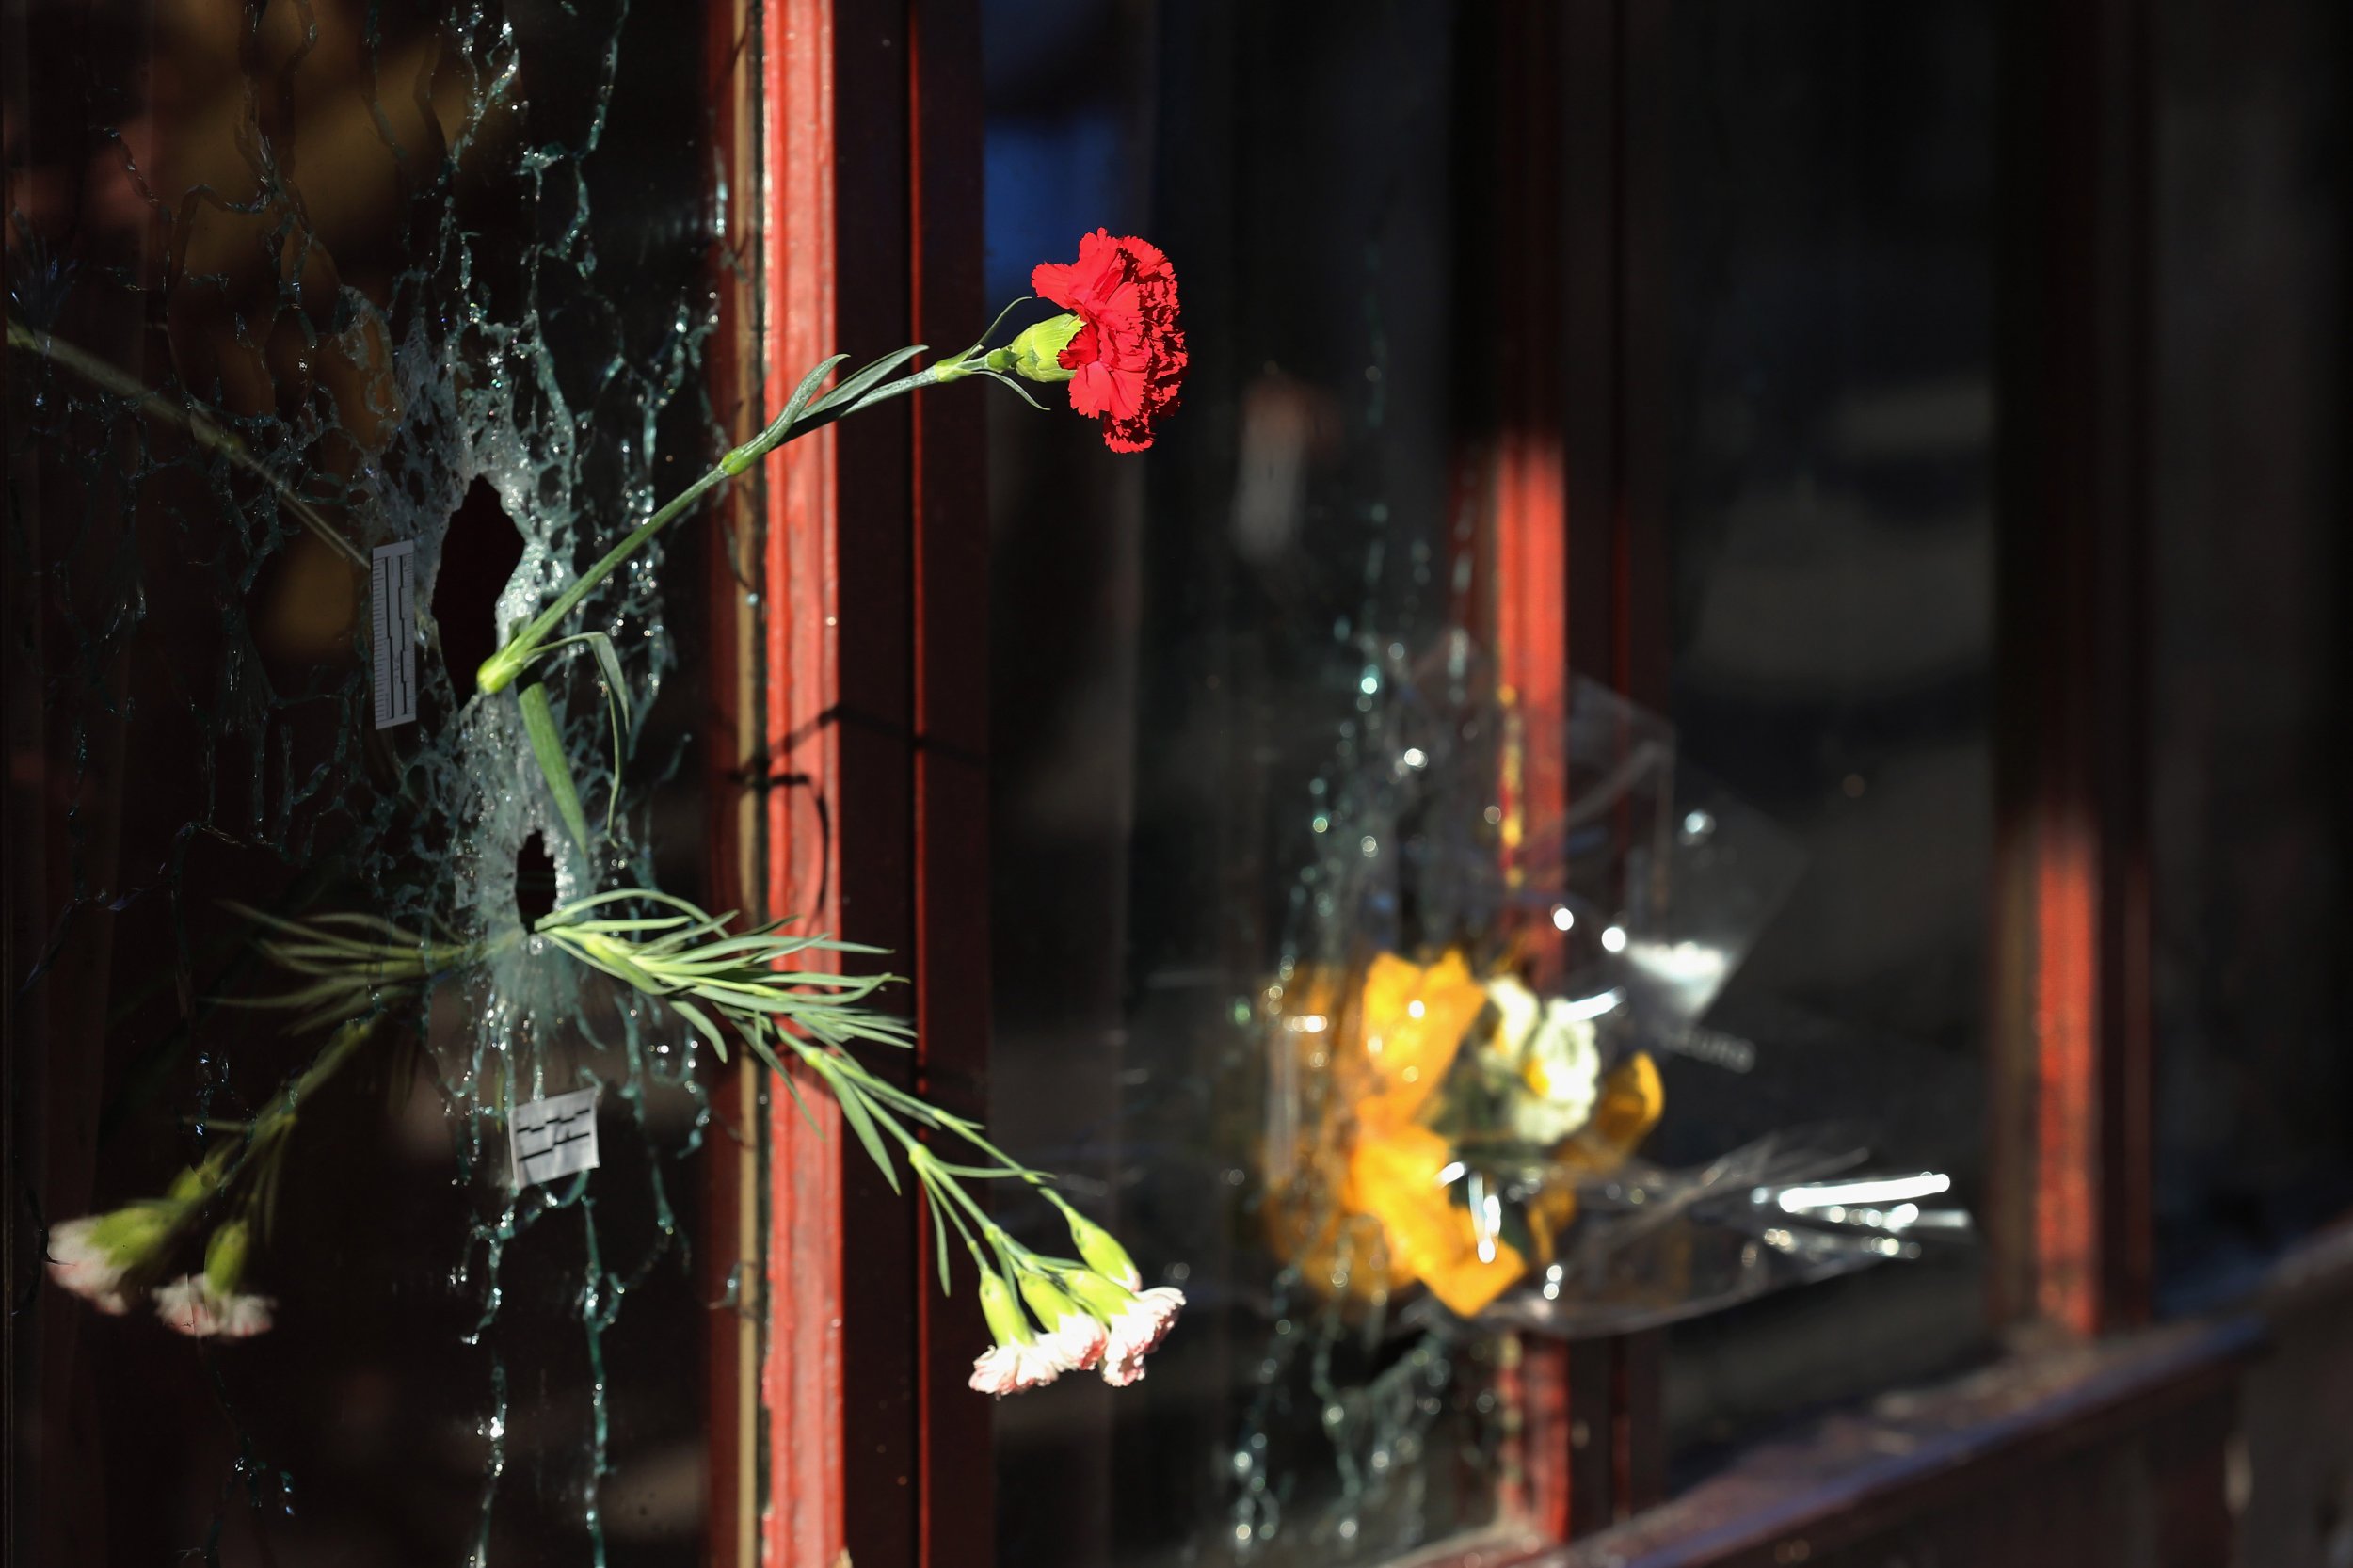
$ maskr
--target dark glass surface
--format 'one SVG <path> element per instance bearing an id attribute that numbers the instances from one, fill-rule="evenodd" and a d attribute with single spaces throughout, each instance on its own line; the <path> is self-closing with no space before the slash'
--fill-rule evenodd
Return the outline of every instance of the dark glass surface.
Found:
<path id="1" fill-rule="evenodd" d="M 2278 0 L 2226 20 L 2184 4 L 2163 6 L 2154 67 L 2167 126 L 2156 168 L 2156 328 L 2162 344 L 2153 405 L 2151 695 L 2153 962 L 2156 1058 L 2158 1274 L 2161 1303 L 2175 1311 L 2209 1307 L 2244 1293 L 2286 1244 L 2353 1209 L 2352 879 L 2348 874 L 2346 603 L 2353 588 L 2345 539 L 2345 277 L 2347 16 L 2314 0 Z"/>
<path id="2" fill-rule="evenodd" d="M 1807 856 L 1806 872 L 1707 1020 L 1756 1044 L 1754 1068 L 1737 1075 L 1687 1058 L 1668 1065 L 1671 1115 L 1653 1144 L 1662 1159 L 1702 1159 L 1729 1131 L 1834 1120 L 1866 1131 L 1882 1166 L 1952 1172 L 1966 1201 L 1981 1172 L 1991 804 L 1994 407 L 1995 43 L 1990 8 L 1944 1 L 1892 7 L 1856 1 L 1793 8 L 1678 7 L 1670 29 L 1673 322 L 1671 487 L 1673 708 L 1683 754 L 1793 836 Z M 1979 1348 L 1984 1302 L 1975 1253 L 1932 1249 L 1928 1258 L 1760 1301 L 1671 1331 L 1667 1397 L 1671 1448 L 1689 1476 L 1737 1440 L 1833 1400 L 1933 1373 Z"/>

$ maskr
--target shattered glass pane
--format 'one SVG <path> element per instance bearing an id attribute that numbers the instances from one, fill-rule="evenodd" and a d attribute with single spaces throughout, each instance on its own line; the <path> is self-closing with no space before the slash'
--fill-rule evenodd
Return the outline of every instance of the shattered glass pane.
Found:
<path id="1" fill-rule="evenodd" d="M 468 704 L 477 663 L 578 569 L 701 467 L 717 427 L 701 396 L 700 353 L 712 325 L 700 29 L 617 0 L 446 5 L 360 0 L 228 4 L 8 2 L 0 24 L 7 167 L 8 1242 L 12 1558 L 43 1562 L 686 1562 L 701 1560 L 706 1447 L 699 1390 L 712 1272 L 688 1256 L 701 1193 L 688 1157 L 716 1127 L 701 1059 L 678 1028 L 539 952 L 521 921 L 595 879 L 538 785 L 513 701 Z M 692 635 L 665 631 L 664 593 L 691 622 L 706 531 L 684 531 L 660 590 L 651 551 L 589 599 L 576 627 L 610 632 L 632 702 L 618 754 L 598 664 L 576 646 L 544 673 L 587 810 L 613 814 L 612 866 L 690 894 L 700 874 L 699 796 L 672 686 L 694 672 Z M 160 1198 L 210 1159 L 234 1174 L 201 1221 L 174 1231 L 111 1316 L 44 1277 L 78 1218 Z M 416 720 L 376 728 L 370 563 L 377 546 L 414 546 Z M 520 1101 L 595 1087 L 598 1168 L 515 1190 L 505 1123 Z M 327 995 L 264 945 L 324 919 L 406 950 L 421 979 L 388 970 Z M 240 1300 L 267 1299 L 272 1327 L 253 1338 L 190 1337 L 168 1325 L 173 1290 L 232 1276 L 216 1242 L 234 1212 L 251 1226 Z"/>

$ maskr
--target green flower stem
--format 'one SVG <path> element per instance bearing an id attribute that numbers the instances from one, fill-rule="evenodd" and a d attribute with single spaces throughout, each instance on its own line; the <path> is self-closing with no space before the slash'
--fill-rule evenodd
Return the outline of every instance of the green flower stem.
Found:
<path id="1" fill-rule="evenodd" d="M 946 1114 L 875 1078 L 852 1057 L 792 1040 L 795 1052 L 817 1072 L 839 1099 L 856 1095 L 866 1115 L 900 1144 L 910 1168 L 923 1188 L 926 1201 L 936 1219 L 946 1217 L 973 1257 L 976 1268 L 985 1268 L 974 1234 L 975 1226 L 1011 1271 L 1016 1268 L 1016 1255 L 1025 1259 L 1031 1255 L 992 1221 L 956 1176 L 872 1091 L 888 1090 L 893 1097 L 912 1100 L 919 1120 L 936 1122 Z M 1045 1180 L 1036 1173 L 1016 1166 L 1000 1173 Z"/>
<path id="2" fill-rule="evenodd" d="M 904 1020 L 859 1005 L 888 976 L 849 976 L 831 969 L 796 967 L 814 952 L 870 952 L 876 951 L 821 936 L 792 936 L 776 921 L 729 936 L 730 915 L 712 916 L 689 901 L 643 888 L 592 895 L 559 907 L 535 923 L 535 932 L 580 961 L 673 1008 L 725 1060 L 731 1034 L 802 1097 L 788 1063 L 795 1059 L 840 1105 L 843 1129 L 856 1138 L 896 1192 L 900 1160 L 914 1173 L 936 1227 L 938 1272 L 944 1288 L 949 1271 L 948 1233 L 954 1232 L 984 1276 L 1000 1266 L 1009 1274 L 1062 1271 L 1078 1265 L 1038 1256 L 995 1224 L 965 1183 L 970 1180 L 1012 1178 L 1052 1195 L 1052 1176 L 1024 1165 L 989 1140 L 980 1123 L 951 1113 L 873 1073 L 846 1048 L 855 1040 L 904 1048 L 913 1039 Z M 978 1153 L 978 1163 L 952 1163 L 941 1158 L 924 1133 L 953 1136 Z M 631 913 L 649 904 L 661 913 Z"/>
<path id="3" fill-rule="evenodd" d="M 750 441 L 728 452 L 719 463 L 632 531 L 568 587 L 545 611 L 512 636 L 479 667 L 476 683 L 483 693 L 495 693 L 507 687 L 541 650 L 556 628 L 584 599 L 671 521 L 695 506 L 707 494 L 782 445 L 854 413 L 929 386 L 953 381 L 974 373 L 975 349 L 882 385 L 842 403 L 815 402 L 804 408 L 791 403 L 769 426 Z"/>
<path id="4" fill-rule="evenodd" d="M 908 1159 L 925 1191 L 926 1201 L 936 1217 L 945 1215 L 979 1267 L 982 1256 L 972 1227 L 959 1208 L 977 1213 L 977 1207 L 954 1178 L 941 1171 L 920 1142 L 907 1141 Z M 990 1228 L 984 1220 L 982 1235 L 985 1236 Z M 943 1198 L 955 1200 L 943 1203 Z"/>
<path id="5" fill-rule="evenodd" d="M 307 1069 L 286 1082 L 278 1099 L 254 1120 L 245 1150 L 222 1176 L 221 1186 L 226 1186 L 247 1161 L 291 1132 L 301 1104 L 341 1070 L 375 1032 L 377 1017 L 371 1014 L 353 1020 L 338 1029 Z"/>
<path id="6" fill-rule="evenodd" d="M 373 1035 L 378 1016 L 371 1013 L 347 1021 L 335 1032 L 307 1069 L 284 1082 L 276 1100 L 248 1124 L 205 1124 L 208 1130 L 240 1130 L 244 1136 L 239 1144 L 219 1147 L 195 1170 L 185 1173 L 163 1204 L 168 1215 L 158 1240 L 176 1235 L 184 1224 L 199 1219 L 249 1170 L 258 1174 L 234 1207 L 235 1224 L 258 1210 L 265 1233 L 273 1217 L 285 1141 L 293 1130 L 300 1104 L 339 1072 Z"/>
<path id="7" fill-rule="evenodd" d="M 981 1123 L 950 1112 L 876 1074 L 847 1048 L 856 1041 L 904 1048 L 913 1037 L 904 1018 L 866 1009 L 865 999 L 892 977 L 845 974 L 833 966 L 803 968 L 816 954 L 879 951 L 771 921 L 730 936 L 733 913 L 712 915 L 686 899 L 638 887 L 574 899 L 534 922 L 530 936 L 669 1007 L 724 1059 L 738 1042 L 802 1097 L 788 1064 L 796 1060 L 840 1105 L 843 1128 L 856 1136 L 896 1191 L 902 1159 L 920 1184 L 936 1238 L 937 1276 L 948 1287 L 952 1232 L 983 1277 L 1069 1279 L 1085 1274 L 1086 1264 L 1034 1253 L 991 1219 L 968 1183 L 1014 1179 L 1043 1193 L 1071 1223 L 1082 1253 L 1091 1257 L 1081 1221 L 1047 1174 L 1021 1163 L 990 1140 Z M 413 996 L 447 968 L 480 959 L 526 938 L 521 925 L 470 944 L 429 943 L 375 916 L 345 912 L 296 922 L 237 907 L 271 933 L 261 944 L 264 953 L 309 983 L 272 1004 L 345 1020 L 313 1062 L 198 1173 L 171 1225 L 192 1217 L 237 1181 L 236 1219 L 253 1215 L 266 1235 L 287 1138 L 299 1104 L 344 1064 L 372 1034 L 386 1004 Z M 974 1153 L 953 1162 L 938 1153 L 942 1137 L 955 1137 Z"/>
<path id="8" fill-rule="evenodd" d="M 1052 1189 L 1053 1178 L 1013 1159 L 986 1137 L 982 1125 L 949 1113 L 884 1080 L 875 1080 L 875 1086 L 881 1093 L 909 1110 L 928 1114 L 936 1122 L 999 1162 L 1000 1169 L 993 1175 L 1018 1178 L 1045 1192 L 1054 1203 L 1067 1210 L 1067 1206 Z"/>
<path id="9" fill-rule="evenodd" d="M 954 1132 L 1000 1161 L 1000 1169 L 972 1175 L 1021 1179 L 1052 1196 L 1051 1177 L 1012 1160 L 978 1133 L 977 1127 L 877 1078 L 848 1055 L 787 1037 L 796 1052 L 840 1098 L 856 1095 L 867 1116 L 900 1144 L 936 1216 L 945 1215 L 974 1257 L 976 1267 L 984 1267 L 973 1231 L 990 1245 L 1008 1273 L 1041 1271 L 1047 1262 L 998 1225 L 958 1178 L 965 1169 L 942 1162 L 891 1111 L 894 1104 L 917 1121 Z"/>

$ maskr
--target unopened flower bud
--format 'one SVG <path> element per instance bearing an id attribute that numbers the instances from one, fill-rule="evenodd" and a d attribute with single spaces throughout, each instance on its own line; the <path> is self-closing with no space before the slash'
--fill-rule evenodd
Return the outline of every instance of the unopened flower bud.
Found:
<path id="1" fill-rule="evenodd" d="M 92 1240 L 120 1264 L 133 1268 L 145 1259 L 168 1234 L 176 1212 L 170 1206 L 145 1200 L 97 1217 L 92 1224 Z"/>
<path id="2" fill-rule="evenodd" d="M 1120 1284 L 1092 1270 L 1073 1269 L 1062 1272 L 1058 1284 L 1092 1314 L 1107 1322 L 1116 1320 L 1129 1309 L 1135 1299 L 1134 1293 Z"/>
<path id="3" fill-rule="evenodd" d="M 1012 1287 L 995 1270 L 983 1267 L 980 1287 L 981 1304 L 996 1343 L 976 1360 L 969 1385 L 977 1391 L 1002 1396 L 1051 1384 L 1067 1367 L 1067 1358 L 1050 1334 L 1046 1341 L 1035 1338 Z"/>
<path id="4" fill-rule="evenodd" d="M 1049 1273 L 1026 1272 L 1020 1278 L 1020 1290 L 1031 1310 L 1047 1328 L 1039 1343 L 1051 1352 L 1059 1368 L 1065 1371 L 1096 1368 L 1108 1342 L 1108 1325 L 1101 1318 L 1068 1295 Z"/>
<path id="5" fill-rule="evenodd" d="M 48 1240 L 49 1272 L 59 1286 L 116 1316 L 127 1310 L 130 1297 L 126 1278 L 146 1263 L 168 1232 L 172 1209 L 164 1204 L 136 1204 L 106 1214 L 65 1220 L 51 1230 Z"/>
<path id="6" fill-rule="evenodd" d="M 1082 1216 L 1073 1212 L 1068 1215 L 1074 1243 L 1080 1256 L 1092 1270 L 1133 1291 L 1141 1285 L 1141 1275 L 1128 1254 L 1110 1233 Z"/>
<path id="7" fill-rule="evenodd" d="M 217 1189 L 230 1163 L 238 1151 L 238 1145 L 224 1142 L 215 1152 L 196 1166 L 184 1169 L 175 1176 L 168 1191 L 168 1201 L 184 1205 L 207 1196 Z"/>
<path id="8" fill-rule="evenodd" d="M 218 1297 L 235 1295 L 242 1281 L 250 1241 L 248 1226 L 242 1221 L 233 1221 L 218 1228 L 210 1239 L 205 1255 L 204 1281 L 208 1288 Z"/>
<path id="9" fill-rule="evenodd" d="M 1048 1276 L 1042 1273 L 1023 1273 L 1019 1283 L 1020 1295 L 1037 1320 L 1050 1329 L 1058 1325 L 1065 1318 L 1081 1313 L 1083 1309 Z"/>
<path id="10" fill-rule="evenodd" d="M 985 1319 L 997 1343 L 1016 1346 L 1027 1342 L 1032 1337 L 1030 1325 L 1013 1290 L 1001 1275 L 992 1270 L 984 1270 L 980 1283 L 980 1299 Z"/>

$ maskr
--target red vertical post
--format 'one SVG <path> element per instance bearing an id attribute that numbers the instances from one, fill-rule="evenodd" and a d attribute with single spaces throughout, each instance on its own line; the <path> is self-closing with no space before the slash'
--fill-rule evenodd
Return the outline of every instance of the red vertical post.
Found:
<path id="1" fill-rule="evenodd" d="M 845 1546 L 841 1122 L 828 1096 L 810 1089 L 807 1122 L 788 1096 L 769 1096 L 764 1128 L 768 1151 L 762 1397 L 768 1462 L 760 1560 L 771 1568 L 828 1568 Z M 840 930 L 839 846 L 830 825 L 839 776 L 839 584 L 835 478 L 839 431 L 831 427 L 783 447 L 766 462 L 763 554 L 766 768 L 766 908 L 801 914 L 816 930 Z M 833 7 L 829 0 L 761 0 L 761 345 L 768 412 L 836 343 L 835 268 Z"/>
<path id="2" fill-rule="evenodd" d="M 1490 540 L 1492 639 L 1520 721 L 1512 788 L 1522 815 L 1561 812 L 1568 801 L 1562 727 L 1572 672 L 1601 680 L 1654 707 L 1666 704 L 1663 263 L 1666 196 L 1663 134 L 1665 7 L 1610 2 L 1565 8 L 1529 1 L 1503 8 L 1497 38 L 1500 107 L 1499 317 L 1512 325 L 1502 343 Z M 1538 1525 L 1562 1537 L 1587 1534 L 1663 1495 L 1663 1448 L 1659 1416 L 1660 1339 L 1653 1334 L 1593 1344 L 1531 1344 L 1525 1361 L 1531 1411 L 1558 1411 L 1556 1419 L 1529 1422 L 1530 1501 Z"/>
<path id="3" fill-rule="evenodd" d="M 1997 596 L 1996 902 L 1993 940 L 1992 1231 L 1996 1317 L 2036 1317 L 2086 1335 L 2144 1320 L 2152 1288 L 2146 657 L 2152 216 L 2151 28 L 2146 8 L 2120 0 L 2047 8 L 2018 1 L 2005 14 L 2001 379 L 2002 436 Z"/>
<path id="4" fill-rule="evenodd" d="M 915 1051 L 871 1055 L 869 1065 L 963 1111 L 980 1110 L 986 1049 L 985 523 L 979 386 L 935 389 L 785 446 L 768 462 L 763 553 L 766 908 L 888 950 L 919 1028 Z M 763 1561 L 792 1568 L 831 1568 L 844 1548 L 858 1561 L 985 1563 L 990 1487 L 988 1410 L 963 1384 L 984 1338 L 968 1281 L 943 1302 L 914 1198 L 890 1192 L 820 1091 L 805 1093 L 816 1126 L 785 1096 L 767 1106 L 767 1326 L 762 1382 L 769 1458 Z M 916 341 L 959 349 L 987 323 L 981 300 L 979 19 L 973 0 L 762 0 L 762 344 L 770 405 L 830 352 L 864 360 Z"/>
<path id="5" fill-rule="evenodd" d="M 1561 95 L 1561 13 L 1540 0 L 1515 0 L 1499 14 L 1494 71 L 1499 81 L 1497 318 L 1511 325 L 1497 345 L 1499 398 L 1491 464 L 1486 619 L 1512 728 L 1500 788 L 1507 856 L 1521 831 L 1563 820 L 1568 801 L 1565 718 L 1569 673 L 1569 537 L 1562 408 L 1561 278 L 1562 264 Z M 1523 1506 L 1532 1526 L 1550 1538 L 1565 1539 L 1572 1523 L 1571 1360 L 1561 1341 L 1529 1336 L 1517 1360 Z"/>

